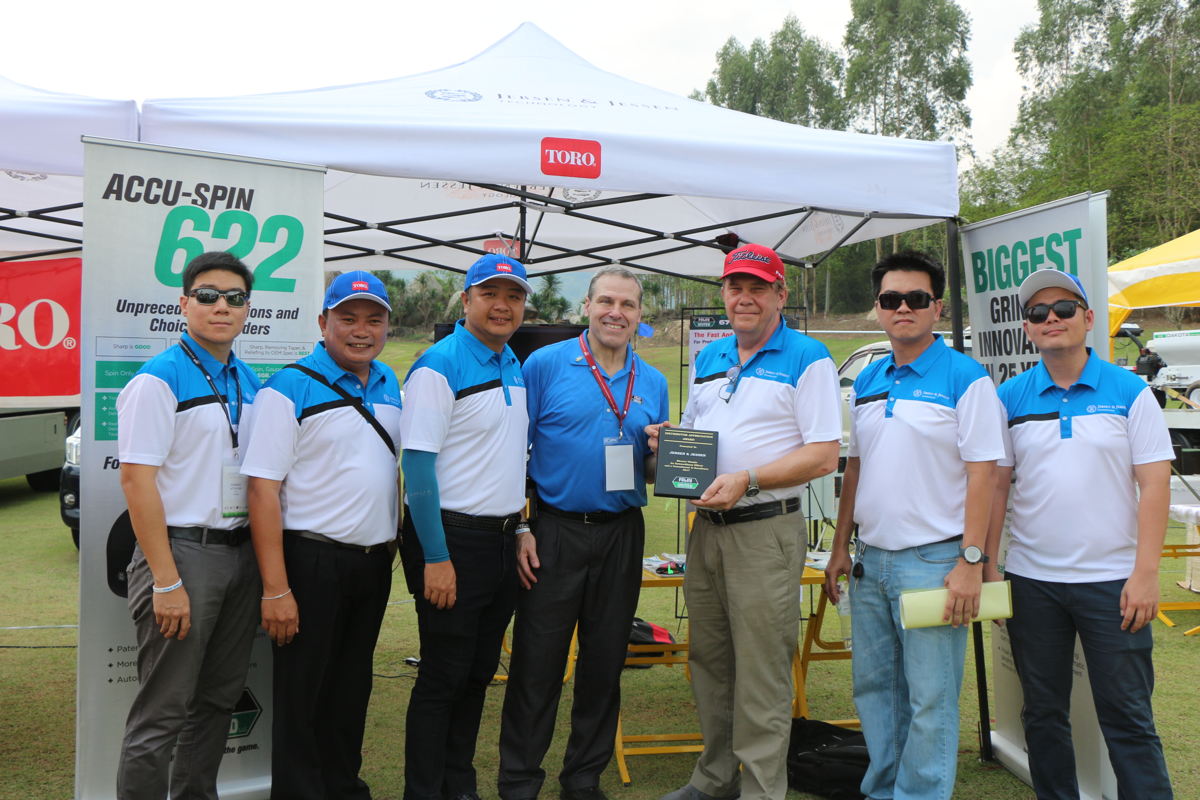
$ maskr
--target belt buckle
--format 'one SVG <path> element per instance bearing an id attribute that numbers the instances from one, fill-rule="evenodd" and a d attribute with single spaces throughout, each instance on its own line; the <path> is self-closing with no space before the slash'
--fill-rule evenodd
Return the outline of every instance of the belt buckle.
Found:
<path id="1" fill-rule="evenodd" d="M 726 521 L 724 511 L 710 511 L 709 513 L 714 522 L 721 525 L 726 525 L 731 524 Z"/>
<path id="2" fill-rule="evenodd" d="M 596 524 L 596 520 L 590 519 L 591 512 L 582 512 L 582 520 L 585 525 L 590 524 Z"/>
<path id="3" fill-rule="evenodd" d="M 519 519 L 518 517 L 510 516 L 502 518 L 500 532 L 505 535 L 512 535 L 515 531 L 516 525 Z"/>

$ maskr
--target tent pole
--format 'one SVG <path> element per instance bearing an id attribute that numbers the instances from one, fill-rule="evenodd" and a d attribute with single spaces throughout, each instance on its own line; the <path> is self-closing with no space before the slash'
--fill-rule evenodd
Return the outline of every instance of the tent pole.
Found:
<path id="1" fill-rule="evenodd" d="M 959 241 L 957 220 L 949 217 L 946 221 L 946 253 L 947 271 L 949 278 L 951 320 L 953 335 L 953 347 L 960 352 L 964 349 L 962 294 L 962 281 L 963 267 L 960 263 Z"/>
<path id="2" fill-rule="evenodd" d="M 519 214 L 518 237 L 520 244 L 518 251 L 515 257 L 523 262 L 527 254 L 526 228 L 527 216 L 527 210 L 524 203 L 518 204 Z M 522 186 L 520 191 L 525 192 L 528 187 Z"/>

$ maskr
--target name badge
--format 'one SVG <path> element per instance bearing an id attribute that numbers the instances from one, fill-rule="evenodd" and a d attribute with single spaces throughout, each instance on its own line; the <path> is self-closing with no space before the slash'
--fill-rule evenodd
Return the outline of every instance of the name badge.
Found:
<path id="1" fill-rule="evenodd" d="M 627 443 L 621 444 L 611 440 L 606 440 L 604 448 L 605 456 L 605 489 L 610 492 L 621 491 L 630 491 L 635 489 L 634 455 L 633 445 Z"/>
<path id="2" fill-rule="evenodd" d="M 232 517 L 248 517 L 248 478 L 240 473 L 238 464 L 227 464 L 222 467 L 222 489 L 221 494 L 222 516 L 227 518 Z"/>

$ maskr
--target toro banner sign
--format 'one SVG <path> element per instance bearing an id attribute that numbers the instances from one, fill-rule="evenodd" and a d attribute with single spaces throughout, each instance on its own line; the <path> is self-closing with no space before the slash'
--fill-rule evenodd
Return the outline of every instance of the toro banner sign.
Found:
<path id="1" fill-rule="evenodd" d="M 0 273 L 0 360 L 5 378 L 5 398 L 0 398 L 0 405 L 7 403 L 22 407 L 77 405 L 79 395 L 79 323 L 81 263 L 79 258 L 6 263 Z"/>
<path id="2" fill-rule="evenodd" d="M 1106 193 L 1079 195 L 961 227 L 971 328 L 972 355 L 983 364 L 997 385 L 1037 364 L 1039 358 L 1035 346 L 1025 337 L 1017 289 L 1023 279 L 1037 269 L 1059 269 L 1080 278 L 1095 314 L 1095 324 L 1087 342 L 1103 357 L 1107 357 L 1107 278 Z"/>
<path id="3" fill-rule="evenodd" d="M 76 774 L 76 798 L 108 800 L 114 796 L 116 768 L 126 716 L 138 684 L 136 636 L 125 596 L 125 573 L 134 540 L 118 478 L 116 401 L 118 393 L 147 360 L 175 344 L 187 326 L 180 309 L 183 268 L 195 256 L 207 250 L 227 250 L 245 261 L 254 276 L 248 320 L 234 352 L 263 378 L 311 351 L 319 333 L 316 322 L 322 289 L 323 169 L 312 167 L 85 137 L 83 298 L 81 344 L 82 382 L 81 533 Z M 219 775 L 219 790 L 222 798 L 266 798 L 269 791 L 271 711 L 271 645 L 260 630 L 252 654 L 248 685 L 236 707 Z"/>

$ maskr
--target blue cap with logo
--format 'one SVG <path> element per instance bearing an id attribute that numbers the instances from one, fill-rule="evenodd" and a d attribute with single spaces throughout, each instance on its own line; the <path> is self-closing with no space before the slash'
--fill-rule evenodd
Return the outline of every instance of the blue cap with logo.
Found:
<path id="1" fill-rule="evenodd" d="M 1031 299 L 1040 291 L 1047 288 L 1060 288 L 1077 295 L 1087 304 L 1088 299 L 1081 282 L 1077 276 L 1052 268 L 1044 268 L 1036 271 L 1028 275 L 1021 283 L 1018 290 L 1018 297 L 1022 308 L 1028 305 Z"/>
<path id="2" fill-rule="evenodd" d="M 331 283 L 327 289 L 323 304 L 323 309 L 332 309 L 344 302 L 354 299 L 366 299 L 380 304 L 390 312 L 391 308 L 387 289 L 379 278 L 366 271 L 357 270 L 340 274 Z"/>
<path id="3" fill-rule="evenodd" d="M 521 286 L 528 294 L 532 294 L 533 290 L 527 279 L 527 273 L 523 264 L 515 259 L 497 254 L 488 254 L 477 260 L 467 271 L 463 289 L 468 289 L 493 278 L 500 278 L 509 280 Z"/>

